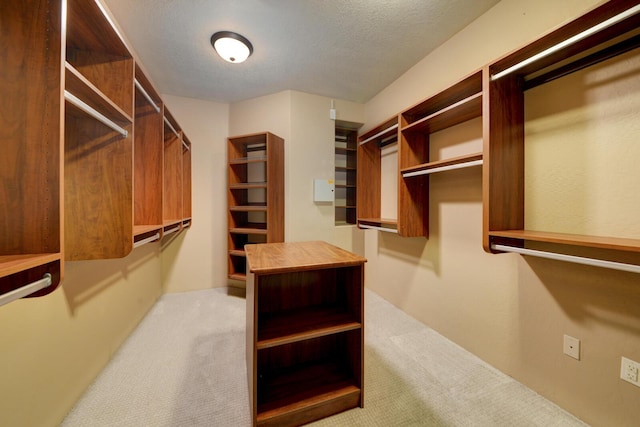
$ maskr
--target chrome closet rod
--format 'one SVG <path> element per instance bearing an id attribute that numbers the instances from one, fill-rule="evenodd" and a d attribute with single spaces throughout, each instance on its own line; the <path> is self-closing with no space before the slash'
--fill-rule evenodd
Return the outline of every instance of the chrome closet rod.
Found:
<path id="1" fill-rule="evenodd" d="M 640 265 L 628 264 L 591 258 L 576 256 L 544 251 L 522 248 L 498 244 L 491 244 L 491 248 L 498 251 L 509 252 L 555 260 L 564 261 L 586 265 L 606 268 L 630 272 L 636 273 L 640 273 Z"/>
<path id="2" fill-rule="evenodd" d="M 188 150 L 190 150 L 190 148 L 184 141 L 183 139 L 182 141 L 182 145 Z"/>
<path id="3" fill-rule="evenodd" d="M 438 167 L 412 172 L 403 173 L 403 177 L 405 178 L 422 175 L 434 173 L 463 168 L 481 165 L 483 164 L 483 160 L 476 160 L 473 161 L 455 164 Z"/>
<path id="4" fill-rule="evenodd" d="M 598 32 L 616 24 L 640 12 L 640 4 L 639 4 L 604 21 L 565 40 L 538 53 L 496 74 L 491 76 L 491 80 L 496 80 L 536 61 L 552 54 L 562 49 L 580 41 Z"/>
<path id="5" fill-rule="evenodd" d="M 394 233 L 398 233 L 397 229 L 393 229 L 389 228 L 381 227 L 376 226 L 359 224 L 358 227 L 364 229 L 371 229 L 386 232 Z"/>
<path id="6" fill-rule="evenodd" d="M 49 273 L 45 273 L 42 279 L 36 281 L 13 290 L 6 293 L 0 296 L 0 306 L 29 295 L 47 287 L 51 286 L 52 282 L 52 275 Z"/>
<path id="7" fill-rule="evenodd" d="M 180 226 L 178 226 L 164 232 L 164 234 L 165 236 L 176 232 L 180 231 Z"/>
<path id="8" fill-rule="evenodd" d="M 136 248 L 148 243 L 158 240 L 160 237 L 160 233 L 159 233 L 154 234 L 154 235 L 144 239 L 138 241 L 133 244 L 133 247 Z"/>
<path id="9" fill-rule="evenodd" d="M 91 116 L 120 134 L 126 138 L 128 135 L 128 131 L 117 124 L 77 97 L 66 90 L 65 89 L 64 94 L 65 101 L 66 100 Z"/>
<path id="10" fill-rule="evenodd" d="M 363 141 L 360 142 L 360 145 L 362 145 L 382 135 L 387 132 L 398 128 L 398 124 L 395 124 L 379 132 Z"/>
<path id="11" fill-rule="evenodd" d="M 172 125 L 166 117 L 164 117 L 164 121 L 175 135 L 176 135 L 176 137 L 180 138 L 180 136 L 179 134 Z"/>
<path id="12" fill-rule="evenodd" d="M 143 86 L 139 83 L 137 79 L 134 79 L 134 83 L 136 87 L 137 87 L 148 102 L 155 110 L 158 114 L 160 112 L 160 108 L 146 91 Z"/>

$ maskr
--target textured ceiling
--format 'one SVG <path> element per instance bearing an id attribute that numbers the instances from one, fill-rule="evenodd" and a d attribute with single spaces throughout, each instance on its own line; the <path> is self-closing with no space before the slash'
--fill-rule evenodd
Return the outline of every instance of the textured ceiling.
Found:
<path id="1" fill-rule="evenodd" d="M 162 93 L 222 102 L 234 102 L 290 89 L 356 102 L 366 102 L 433 50 L 500 0 L 103 0 L 111 11 L 139 56 L 149 75 Z M 243 64 L 230 64 L 220 59 L 209 44 L 212 33 L 222 30 L 235 31 L 247 37 L 254 46 L 254 54 Z"/>

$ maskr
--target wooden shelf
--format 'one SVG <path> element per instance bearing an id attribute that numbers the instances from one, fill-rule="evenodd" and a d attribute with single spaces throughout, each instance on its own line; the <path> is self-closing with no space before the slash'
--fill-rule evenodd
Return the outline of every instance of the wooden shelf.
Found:
<path id="1" fill-rule="evenodd" d="M 496 237 L 529 241 L 556 243 L 567 245 L 607 249 L 632 252 L 640 252 L 640 239 L 632 239 L 611 237 L 582 235 L 562 233 L 547 232 L 527 230 L 505 230 L 501 231 L 490 231 L 489 237 Z"/>
<path id="2" fill-rule="evenodd" d="M 358 406 L 362 391 L 344 371 L 343 367 L 337 363 L 326 363 L 321 365 L 317 365 L 280 372 L 271 382 L 265 381 L 264 388 L 269 391 L 263 398 L 265 403 L 260 404 L 257 410 L 257 425 L 293 425 L 313 419 L 304 418 L 298 419 L 296 413 L 330 406 L 330 410 L 324 409 L 324 417 Z"/>
<path id="3" fill-rule="evenodd" d="M 482 115 L 482 92 L 479 92 L 444 108 L 421 119 L 411 123 L 401 129 L 403 133 L 418 132 L 434 133 L 441 130 L 454 126 Z"/>
<path id="4" fill-rule="evenodd" d="M 267 183 L 265 182 L 247 182 L 245 183 L 238 183 L 230 184 L 229 187 L 230 190 L 238 190 L 259 189 L 266 189 L 267 187 Z"/>
<path id="5" fill-rule="evenodd" d="M 336 307 L 306 307 L 301 309 L 278 313 L 274 315 L 264 315 L 258 319 L 260 326 L 257 344 L 257 350 L 299 341 L 361 328 L 360 322 L 350 313 Z"/>
<path id="6" fill-rule="evenodd" d="M 267 229 L 265 228 L 259 228 L 253 227 L 241 228 L 237 227 L 235 228 L 231 228 L 230 227 L 229 232 L 233 234 L 262 234 L 266 235 L 267 233 Z"/>
<path id="7" fill-rule="evenodd" d="M 124 111 L 86 78 L 67 61 L 65 64 L 65 89 L 91 106 L 104 115 L 118 124 L 125 125 L 133 122 L 132 116 Z"/>
<path id="8" fill-rule="evenodd" d="M 335 173 L 334 186 L 335 190 L 334 195 L 334 225 L 338 225 L 346 223 L 355 224 L 356 220 L 355 207 L 357 200 L 357 132 L 355 129 L 342 127 L 337 124 L 335 126 Z"/>
<path id="9" fill-rule="evenodd" d="M 235 212 L 267 212 L 268 209 L 266 205 L 247 205 L 243 206 L 233 206 L 229 208 L 230 211 Z"/>
<path id="10" fill-rule="evenodd" d="M 246 281 L 246 274 L 238 273 L 233 273 L 228 275 L 228 278 L 235 280 L 242 281 Z"/>
<path id="11" fill-rule="evenodd" d="M 242 257 L 246 257 L 246 254 L 244 250 L 229 250 L 229 254 L 233 256 Z"/>
<path id="12" fill-rule="evenodd" d="M 163 225 L 157 224 L 155 225 L 137 225 L 133 227 L 133 236 L 139 236 L 148 233 L 156 231 L 160 232 L 163 229 Z"/>
<path id="13" fill-rule="evenodd" d="M 357 149 L 356 148 L 352 148 L 340 147 L 336 146 L 335 149 L 335 154 L 347 155 L 356 153 L 357 151 Z"/>
<path id="14" fill-rule="evenodd" d="M 4 277 L 50 263 L 61 259 L 61 253 L 54 253 L 52 254 L 32 254 L 6 255 L 0 256 L 0 277 Z"/>
<path id="15" fill-rule="evenodd" d="M 244 165 L 252 163 L 266 163 L 267 161 L 266 155 L 261 157 L 246 157 L 242 158 L 232 159 L 229 161 L 229 165 Z"/>
<path id="16" fill-rule="evenodd" d="M 482 164 L 483 157 L 482 153 L 475 153 L 437 161 L 436 161 L 401 169 L 400 171 L 404 178 L 424 174 L 429 174 L 454 169 L 477 166 Z"/>

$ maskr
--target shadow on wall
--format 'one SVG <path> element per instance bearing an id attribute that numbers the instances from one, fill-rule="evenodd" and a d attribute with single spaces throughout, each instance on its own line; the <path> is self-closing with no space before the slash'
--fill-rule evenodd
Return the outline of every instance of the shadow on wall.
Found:
<path id="1" fill-rule="evenodd" d="M 532 257 L 524 257 L 532 271 L 563 311 L 570 319 L 586 328 L 594 324 L 604 324 L 616 330 L 621 330 L 636 336 L 636 340 L 640 340 L 640 290 L 638 274 L 598 267 L 586 266 L 560 261 L 549 260 Z M 593 251 L 581 251 L 582 256 L 593 256 Z M 624 254 L 626 257 L 618 257 L 619 262 L 624 262 L 624 258 L 635 256 L 631 254 Z M 523 286 L 536 286 L 536 283 L 524 283 Z M 600 258 L 607 258 L 612 259 L 601 254 Z"/>
<path id="2" fill-rule="evenodd" d="M 71 261 L 65 263 L 65 277 L 62 286 L 70 313 L 74 314 L 78 308 L 92 299 L 111 286 L 122 280 L 126 280 L 132 272 L 148 262 L 160 256 L 159 245 L 155 243 L 149 243 L 133 250 L 127 257 L 107 260 Z"/>

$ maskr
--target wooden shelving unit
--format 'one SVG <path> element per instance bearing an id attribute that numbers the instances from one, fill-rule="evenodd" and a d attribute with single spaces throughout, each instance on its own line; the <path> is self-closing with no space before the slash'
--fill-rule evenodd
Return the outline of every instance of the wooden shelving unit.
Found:
<path id="1" fill-rule="evenodd" d="M 640 40 L 636 30 L 640 27 L 640 15 L 637 1 L 620 1 L 612 0 L 528 45 L 487 66 L 484 84 L 488 119 L 485 123 L 485 140 L 484 153 L 486 166 L 483 171 L 484 200 L 483 241 L 484 249 L 489 252 L 498 252 L 492 245 L 497 244 L 522 248 L 529 242 L 556 243 L 570 247 L 587 247 L 629 252 L 640 252 L 640 239 L 629 239 L 614 237 L 569 234 L 529 230 L 525 229 L 524 185 L 524 156 L 525 148 L 524 125 L 524 92 L 528 90 L 574 72 L 638 48 Z M 609 20 L 609 25 L 599 31 L 593 32 L 592 27 Z M 573 38 L 573 43 L 558 44 Z"/>
<path id="2" fill-rule="evenodd" d="M 62 204 L 63 185 L 61 145 L 62 100 L 63 90 L 61 83 L 62 63 L 61 4 L 46 5 L 28 0 L 9 0 L 3 2 L 0 23 L 3 50 L 0 51 L 0 98 L 5 107 L 0 115 L 0 144 L 2 151 L 0 158 L 0 192 L 2 211 L 0 217 L 0 300 L 3 295 L 42 279 L 46 273 L 51 274 L 51 284 L 32 296 L 44 295 L 56 289 L 63 275 Z"/>
<path id="3" fill-rule="evenodd" d="M 397 143 L 399 132 L 398 116 L 394 116 L 358 137 L 357 156 L 358 161 L 357 184 L 361 190 L 357 194 L 357 223 L 360 228 L 372 228 L 384 231 L 397 232 L 397 219 L 381 219 L 381 207 L 382 173 L 381 150 L 386 147 Z"/>
<path id="4" fill-rule="evenodd" d="M 136 65 L 135 74 L 135 114 L 134 123 L 135 127 L 134 148 L 134 224 L 133 233 L 135 243 L 157 235 L 161 236 L 163 228 L 163 152 L 164 148 L 163 139 L 163 110 L 164 106 L 161 98 L 140 67 Z"/>
<path id="5" fill-rule="evenodd" d="M 41 296 L 53 291 L 62 280 L 65 260 L 86 260 L 125 257 L 136 244 L 158 239 L 163 229 L 163 171 L 162 100 L 136 64 L 129 50 L 103 11 L 99 1 L 70 0 L 45 2 L 9 0 L 3 3 L 0 24 L 3 29 L 0 78 L 0 96 L 9 107 L 0 116 L 0 140 L 4 152 L 0 159 L 3 213 L 0 217 L 0 305 L 24 296 Z M 191 223 L 191 166 L 190 143 L 183 135 L 183 149 L 180 153 L 180 213 L 175 220 L 179 230 Z"/>
<path id="6" fill-rule="evenodd" d="M 352 408 L 363 406 L 364 293 L 364 267 L 365 259 L 324 242 L 297 242 L 254 245 L 245 246 L 248 267 L 247 282 L 247 369 L 253 424 L 288 426 L 301 425 Z"/>
<path id="7" fill-rule="evenodd" d="M 483 160 L 483 153 L 473 153 L 455 158 L 430 161 L 429 142 L 431 134 L 457 125 L 482 115 L 482 71 L 478 71 L 450 87 L 406 110 L 400 115 L 401 129 L 399 156 L 399 167 L 400 175 L 398 189 L 398 233 L 403 237 L 429 236 L 429 174 L 457 168 L 481 165 Z"/>
<path id="8" fill-rule="evenodd" d="M 231 279 L 244 281 L 246 277 L 246 261 L 243 247 L 249 243 L 268 243 L 284 241 L 284 139 L 268 132 L 228 138 L 228 252 L 228 275 Z"/>
<path id="9" fill-rule="evenodd" d="M 335 225 L 339 225 L 356 224 L 357 167 L 357 130 L 336 126 L 335 129 L 335 173 L 334 186 L 335 190 L 334 194 L 335 202 L 334 206 L 335 212 Z"/>
<path id="10" fill-rule="evenodd" d="M 69 0 L 67 4 L 65 85 L 65 136 L 64 143 L 65 165 L 64 212 L 65 228 L 65 258 L 69 260 L 81 260 L 125 257 L 133 248 L 133 160 L 134 64 L 133 57 L 95 1 Z M 101 115 L 107 120 L 100 119 L 92 111 Z"/>

